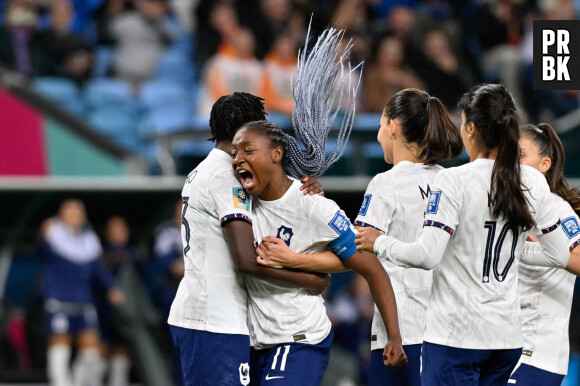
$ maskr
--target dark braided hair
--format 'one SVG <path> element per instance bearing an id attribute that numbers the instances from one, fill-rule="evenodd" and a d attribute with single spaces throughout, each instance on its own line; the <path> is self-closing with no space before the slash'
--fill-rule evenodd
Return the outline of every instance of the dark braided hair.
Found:
<path id="1" fill-rule="evenodd" d="M 570 187 L 564 176 L 564 170 L 565 154 L 563 145 L 555 130 L 548 123 L 541 123 L 537 125 L 530 124 L 520 127 L 521 135 L 527 137 L 537 146 L 539 153 L 542 157 L 548 157 L 551 161 L 551 167 L 545 174 L 545 176 L 551 191 L 567 201 L 576 212 L 580 212 L 580 192 L 575 188 Z"/>
<path id="2" fill-rule="evenodd" d="M 297 179 L 305 175 L 315 176 L 321 162 L 316 160 L 316 154 L 310 154 L 305 150 L 300 148 L 297 143 L 295 138 L 285 132 L 275 123 L 263 120 L 246 123 L 242 128 L 258 131 L 262 133 L 270 139 L 271 144 L 274 148 L 279 146 L 283 148 L 282 164 L 287 174 Z M 311 163 L 311 168 L 303 166 Z M 308 157 L 312 159 L 308 163 Z"/>
<path id="3" fill-rule="evenodd" d="M 208 141 L 217 142 L 226 141 L 231 142 L 235 134 L 241 126 L 248 122 L 260 120 L 265 120 L 267 115 L 264 109 L 264 99 L 248 93 L 242 92 L 234 92 L 233 94 L 220 97 L 214 104 L 211 111 L 209 124 L 212 136 Z"/>

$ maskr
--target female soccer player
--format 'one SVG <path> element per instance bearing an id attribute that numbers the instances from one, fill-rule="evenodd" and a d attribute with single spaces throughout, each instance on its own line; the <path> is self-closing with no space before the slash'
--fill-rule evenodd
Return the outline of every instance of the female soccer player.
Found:
<path id="1" fill-rule="evenodd" d="M 451 156 L 456 157 L 461 153 L 463 146 L 459 131 L 450 119 L 446 110 L 440 100 L 418 89 L 406 89 L 399 92 L 387 103 L 380 121 L 380 129 L 377 138 L 383 149 L 386 162 L 395 165 L 392 169 L 373 178 L 368 187 L 355 226 L 371 227 L 407 242 L 416 240 L 421 232 L 425 206 L 435 175 L 443 168 L 435 164 Z M 369 381 L 369 385 L 420 385 L 420 356 L 424 333 L 426 312 L 431 290 L 432 272 L 414 268 L 399 267 L 383 259 L 381 262 L 391 279 L 397 303 L 403 346 L 409 360 L 408 367 L 396 372 L 383 365 L 383 351 L 388 339 L 381 315 L 376 308 L 372 326 L 371 345 L 372 350 Z M 330 254 L 292 255 L 276 238 L 266 237 L 258 249 L 258 254 L 265 258 L 258 261 L 266 265 L 324 272 L 340 271 L 343 263 Z"/>
<path id="2" fill-rule="evenodd" d="M 286 172 L 290 163 L 297 167 L 296 158 L 299 154 L 293 150 L 294 139 L 283 132 L 277 125 L 262 120 L 244 125 L 235 136 L 232 145 L 233 166 L 245 190 L 253 196 L 251 213 L 255 240 L 261 240 L 263 236 L 275 235 L 282 240 L 294 251 L 300 253 L 319 252 L 329 248 L 349 267 L 356 270 L 368 281 L 372 294 L 385 321 L 389 337 L 385 353 L 385 363 L 396 369 L 407 363 L 401 344 L 394 294 L 388 276 L 374 255 L 357 253 L 353 228 L 346 216 L 334 202 L 321 196 L 303 195 L 299 190 L 300 182 L 289 178 Z M 252 381 L 259 383 L 277 379 L 277 384 L 292 385 L 318 385 L 327 366 L 332 338 L 331 324 L 327 316 L 322 297 L 311 295 L 304 290 L 250 278 L 246 278 L 249 297 L 248 313 L 251 337 L 255 348 L 252 369 Z"/>
<path id="3" fill-rule="evenodd" d="M 539 384 L 549 386 L 560 385 L 568 370 L 569 351 L 568 327 L 574 289 L 575 276 L 563 270 L 552 268 L 532 266 L 522 262 L 519 266 L 518 273 L 522 320 L 523 350 L 520 362 L 511 378 L 517 384 L 526 385 Z M 580 242 L 580 227 L 578 217 L 575 212 L 580 211 L 580 196 L 577 190 L 568 186 L 563 174 L 565 154 L 563 146 L 556 132 L 550 125 L 544 123 L 537 125 L 526 125 L 520 128 L 521 136 L 519 141 L 521 153 L 521 163 L 535 168 L 545 176 L 554 198 L 558 204 L 558 213 L 562 223 L 562 227 L 568 238 L 569 251 L 572 251 Z"/>
<path id="4" fill-rule="evenodd" d="M 567 267 L 567 238 L 559 226 L 560 221 L 545 178 L 537 171 L 519 164 L 519 128 L 515 104 L 509 92 L 501 85 L 488 84 L 476 86 L 464 95 L 459 105 L 463 112 L 461 134 L 471 162 L 462 166 L 443 170 L 435 177 L 426 210 L 423 233 L 415 243 L 405 243 L 367 227 L 361 230 L 356 240 L 358 249 L 372 251 L 398 265 L 434 270 L 432 294 L 427 312 L 426 329 L 422 351 L 422 382 L 429 385 L 470 384 L 489 385 L 506 383 L 522 352 L 522 340 L 516 271 L 524 242 L 531 230 L 537 231 L 544 254 L 530 255 L 529 264 Z"/>
<path id="5" fill-rule="evenodd" d="M 42 288 L 49 336 L 47 360 L 48 379 L 55 385 L 91 384 L 99 375 L 101 364 L 98 349 L 97 316 L 92 292 L 93 284 L 97 283 L 101 289 L 106 291 L 108 301 L 114 305 L 121 304 L 124 297 L 121 291 L 114 286 L 114 278 L 100 265 L 99 258 L 102 252 L 100 241 L 87 222 L 85 207 L 81 201 L 72 199 L 63 201 L 56 217 L 46 220 L 42 226 L 41 233 L 45 255 L 42 283 Z M 68 368 L 74 339 L 78 347 L 77 355 L 72 373 Z"/>

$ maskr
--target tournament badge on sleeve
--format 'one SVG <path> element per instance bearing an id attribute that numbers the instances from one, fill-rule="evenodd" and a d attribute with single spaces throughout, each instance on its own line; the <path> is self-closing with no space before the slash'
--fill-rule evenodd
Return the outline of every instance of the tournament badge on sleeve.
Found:
<path id="1" fill-rule="evenodd" d="M 250 198 L 246 191 L 243 188 L 239 187 L 235 187 L 231 190 L 233 191 L 233 199 L 234 207 L 238 209 L 247 210 L 245 211 L 250 211 Z"/>

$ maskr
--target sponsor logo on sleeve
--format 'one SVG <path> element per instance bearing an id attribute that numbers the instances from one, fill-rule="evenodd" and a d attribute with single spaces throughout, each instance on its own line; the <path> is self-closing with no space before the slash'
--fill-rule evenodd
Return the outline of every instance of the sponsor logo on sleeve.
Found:
<path id="1" fill-rule="evenodd" d="M 578 235 L 580 232 L 580 227 L 576 218 L 574 217 L 570 217 L 565 219 L 564 219 L 561 224 L 562 224 L 562 228 L 566 234 L 569 239 L 571 239 Z"/>
<path id="2" fill-rule="evenodd" d="M 372 194 L 366 194 L 364 197 L 363 202 L 360 209 L 359 214 L 359 215 L 364 216 L 366 216 L 370 203 L 372 196 Z"/>
<path id="3" fill-rule="evenodd" d="M 251 200 L 245 189 L 244 189 L 240 187 L 234 187 L 233 189 L 232 187 L 233 197 L 233 203 L 235 208 L 250 211 L 250 204 Z"/>
<path id="4" fill-rule="evenodd" d="M 344 234 L 350 227 L 351 226 L 350 222 L 346 217 L 341 211 L 337 211 L 333 218 L 329 223 L 329 225 L 334 231 L 340 235 Z"/>
<path id="5" fill-rule="evenodd" d="M 429 214 L 436 214 L 438 211 L 438 207 L 440 200 L 441 195 L 441 191 L 431 191 L 430 195 L 429 196 L 428 204 L 426 213 Z"/>

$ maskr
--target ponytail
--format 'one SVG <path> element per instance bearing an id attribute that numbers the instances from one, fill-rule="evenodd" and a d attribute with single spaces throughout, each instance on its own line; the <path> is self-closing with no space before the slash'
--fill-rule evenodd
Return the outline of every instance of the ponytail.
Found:
<path id="1" fill-rule="evenodd" d="M 477 142 L 486 155 L 490 154 L 492 150 L 497 148 L 498 154 L 492 170 L 490 194 L 494 201 L 492 216 L 497 219 L 502 216 L 515 228 L 523 231 L 528 230 L 535 226 L 535 222 L 530 212 L 529 204 L 523 190 L 519 152 L 519 121 L 513 98 L 503 85 L 493 84 L 476 86 L 466 93 L 459 102 L 459 108 L 465 113 L 465 123 L 473 123 L 477 130 Z"/>
<path id="2" fill-rule="evenodd" d="M 448 158 L 456 159 L 463 152 L 463 142 L 459 131 L 456 126 L 452 121 L 443 103 L 437 97 L 428 97 L 426 104 L 426 109 L 428 124 L 424 139 L 419 144 L 421 149 L 421 153 L 419 158 L 427 164 L 434 164 Z"/>
<path id="3" fill-rule="evenodd" d="M 542 123 L 536 126 L 529 124 L 521 127 L 521 135 L 529 137 L 539 150 L 540 156 L 549 158 L 551 161 L 551 167 L 545 174 L 546 179 L 551 191 L 568 202 L 575 211 L 580 211 L 580 192 L 575 188 L 570 187 L 564 176 L 564 172 L 565 154 L 563 145 L 556 131 L 548 123 Z"/>
<path id="4" fill-rule="evenodd" d="M 402 129 L 402 134 L 409 143 L 415 143 L 420 149 L 419 159 L 426 164 L 435 164 L 450 157 L 456 158 L 462 153 L 463 145 L 459 131 L 450 118 L 448 113 L 443 104 L 438 98 L 430 96 L 425 91 L 409 88 L 399 92 L 390 99 L 385 108 L 383 114 L 389 119 L 397 119 Z"/>

